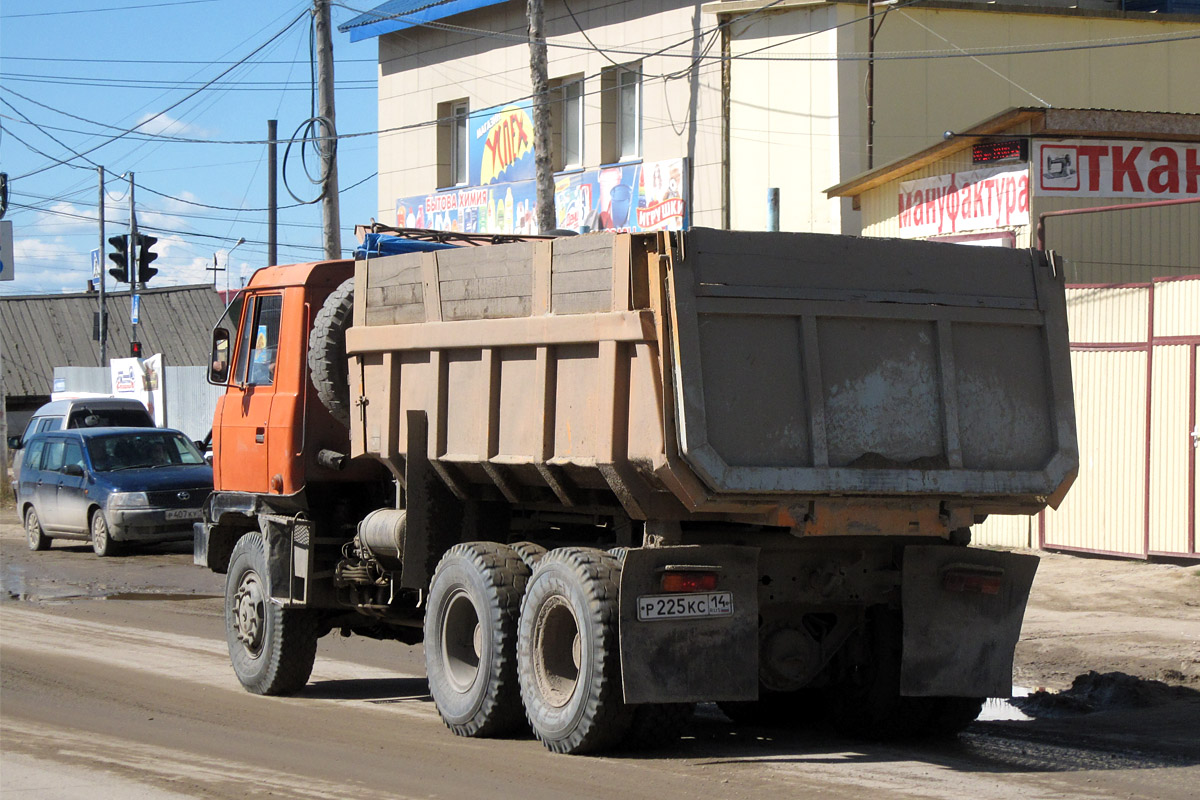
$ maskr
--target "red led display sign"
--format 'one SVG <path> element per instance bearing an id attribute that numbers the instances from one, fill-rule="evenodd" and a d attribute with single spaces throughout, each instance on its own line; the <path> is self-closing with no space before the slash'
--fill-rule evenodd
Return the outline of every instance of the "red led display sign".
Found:
<path id="1" fill-rule="evenodd" d="M 977 143 L 972 146 L 973 164 L 1012 160 L 1028 160 L 1028 139 L 1013 139 L 1001 141 Z"/>

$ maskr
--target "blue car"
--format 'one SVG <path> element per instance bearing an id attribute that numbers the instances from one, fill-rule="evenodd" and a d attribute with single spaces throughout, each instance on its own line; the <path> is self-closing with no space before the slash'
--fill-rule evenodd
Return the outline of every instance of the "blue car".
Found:
<path id="1" fill-rule="evenodd" d="M 213 472 L 194 443 L 178 430 L 155 428 L 110 428 L 68 429 L 36 434 L 24 444 L 24 461 L 17 487 L 17 502 L 31 550 L 47 550 L 52 538 L 90 540 L 97 556 L 114 555 L 124 544 L 190 540 L 193 522 L 202 519 L 202 509 L 213 488 Z"/>

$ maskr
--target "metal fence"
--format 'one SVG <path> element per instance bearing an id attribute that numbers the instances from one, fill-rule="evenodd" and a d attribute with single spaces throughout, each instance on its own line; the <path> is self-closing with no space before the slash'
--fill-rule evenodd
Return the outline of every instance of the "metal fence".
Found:
<path id="1" fill-rule="evenodd" d="M 1200 493 L 1198 442 L 1197 384 L 1200 367 L 1200 275 L 1136 284 L 1068 287 L 1068 302 L 1074 390 L 1080 452 L 1080 475 L 1060 508 L 1031 518 L 991 518 L 974 529 L 974 541 L 983 544 L 1088 552 L 1142 558 L 1153 556 L 1199 557 L 1197 497 Z"/>

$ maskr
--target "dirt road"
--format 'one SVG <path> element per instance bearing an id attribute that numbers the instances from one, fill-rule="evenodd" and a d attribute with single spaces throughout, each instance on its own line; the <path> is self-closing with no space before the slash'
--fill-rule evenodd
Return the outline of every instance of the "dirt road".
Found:
<path id="1" fill-rule="evenodd" d="M 441 726 L 428 694 L 419 647 L 335 637 L 323 638 L 312 680 L 300 696 L 284 699 L 255 697 L 242 691 L 229 666 L 221 618 L 222 577 L 192 566 L 187 546 L 100 561 L 85 546 L 57 543 L 49 552 L 29 553 L 10 513 L 0 519 L 0 798 L 281 798 L 489 797 L 510 798 L 704 796 L 708 797 L 953 798 L 1193 798 L 1200 773 L 1200 573 L 1197 568 L 1120 563 L 1051 556 L 1043 563 L 1018 657 L 1015 676 L 1022 686 L 1064 688 L 1081 672 L 1119 670 L 1140 678 L 1167 679 L 1170 687 L 1135 681 L 1129 693 L 1092 691 L 1102 712 L 976 724 L 953 743 L 915 746 L 864 744 L 819 734 L 733 726 L 714 706 L 702 706 L 687 738 L 668 749 L 600 758 L 553 756 L 530 737 L 498 741 L 455 738 Z M 1166 704 L 1119 707 L 1159 700 Z"/>

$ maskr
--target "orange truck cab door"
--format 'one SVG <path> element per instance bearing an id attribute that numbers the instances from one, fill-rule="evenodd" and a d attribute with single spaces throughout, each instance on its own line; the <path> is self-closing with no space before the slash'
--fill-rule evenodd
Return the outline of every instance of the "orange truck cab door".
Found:
<path id="1" fill-rule="evenodd" d="M 233 302 L 219 326 L 229 338 L 223 344 L 214 342 L 214 371 L 221 358 L 227 359 L 223 371 L 227 391 L 218 404 L 213 431 L 215 484 L 218 490 L 270 494 L 293 493 L 304 481 L 296 452 L 303 424 L 303 383 L 307 320 L 302 287 L 286 287 L 244 292 Z"/>
<path id="2" fill-rule="evenodd" d="M 283 302 L 282 292 L 247 295 L 238 334 L 232 376 L 218 417 L 220 444 L 214 451 L 218 462 L 214 465 L 221 475 L 220 482 L 225 487 L 248 492 L 265 493 L 270 490 L 269 454 L 272 442 L 272 409 L 276 388 L 279 332 Z"/>

